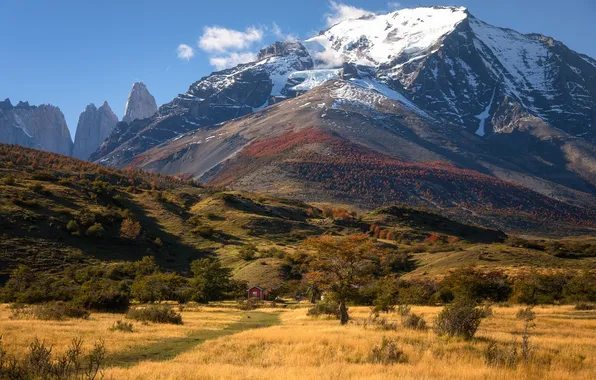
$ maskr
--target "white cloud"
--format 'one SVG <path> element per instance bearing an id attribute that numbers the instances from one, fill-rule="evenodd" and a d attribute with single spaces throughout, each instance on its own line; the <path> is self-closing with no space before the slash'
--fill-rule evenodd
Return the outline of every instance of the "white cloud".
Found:
<path id="1" fill-rule="evenodd" d="M 328 49 L 321 52 L 316 53 L 316 59 L 321 62 L 317 62 L 317 67 L 322 68 L 335 68 L 343 65 L 344 61 L 340 53 L 332 49 Z"/>
<path id="2" fill-rule="evenodd" d="M 361 17 L 373 13 L 363 9 L 337 2 L 333 0 L 330 0 L 329 5 L 330 9 L 330 13 L 326 13 L 326 21 L 328 26 L 332 26 L 342 21 L 349 19 L 356 19 Z"/>
<path id="3" fill-rule="evenodd" d="M 299 39 L 296 36 L 292 34 L 285 34 L 275 21 L 272 25 L 271 30 L 271 35 L 272 33 L 277 39 L 285 41 L 294 41 Z"/>
<path id="4" fill-rule="evenodd" d="M 178 47 L 177 51 L 177 55 L 179 59 L 181 59 L 189 61 L 194 55 L 194 50 L 191 46 L 184 44 L 180 44 Z"/>
<path id="5" fill-rule="evenodd" d="M 250 52 L 242 52 L 238 53 L 232 52 L 224 56 L 218 56 L 210 58 L 210 64 L 216 68 L 217 70 L 221 70 L 239 65 L 240 64 L 255 61 L 257 58 L 257 54 Z"/>
<path id="6" fill-rule="evenodd" d="M 395 11 L 402 8 L 402 4 L 400 2 L 396 1 L 389 1 L 387 5 L 388 5 L 389 10 L 394 11 Z"/>
<path id="7" fill-rule="evenodd" d="M 249 27 L 244 32 L 215 26 L 210 27 L 205 27 L 203 33 L 198 42 L 198 46 L 203 50 L 212 53 L 222 53 L 235 50 L 237 51 L 247 49 L 253 44 L 262 40 L 264 35 L 263 30 L 255 27 Z"/>

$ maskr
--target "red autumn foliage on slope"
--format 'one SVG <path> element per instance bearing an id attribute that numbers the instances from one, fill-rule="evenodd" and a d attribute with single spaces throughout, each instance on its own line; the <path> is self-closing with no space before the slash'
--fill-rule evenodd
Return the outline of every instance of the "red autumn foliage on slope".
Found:
<path id="1" fill-rule="evenodd" d="M 220 185 L 229 185 L 241 177 L 268 165 L 278 166 L 292 178 L 307 182 L 310 188 L 317 189 L 341 201 L 355 200 L 365 207 L 377 207 L 400 203 L 445 209 L 453 208 L 486 215 L 495 215 L 512 220 L 554 221 L 561 220 L 570 223 L 594 226 L 596 218 L 593 210 L 584 210 L 550 198 L 523 187 L 471 170 L 460 168 L 445 162 L 408 163 L 374 151 L 364 146 L 353 143 L 335 134 L 325 132 L 318 129 L 310 128 L 297 131 L 290 131 L 278 137 L 252 142 L 234 159 L 228 162 L 211 182 Z"/>

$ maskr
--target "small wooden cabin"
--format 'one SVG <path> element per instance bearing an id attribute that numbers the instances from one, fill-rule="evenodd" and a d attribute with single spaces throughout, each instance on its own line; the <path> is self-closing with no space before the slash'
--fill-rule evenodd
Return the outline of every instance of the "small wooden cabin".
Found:
<path id="1" fill-rule="evenodd" d="M 260 300 L 264 300 L 265 296 L 265 289 L 262 288 L 257 286 L 254 286 L 248 289 L 248 299 L 255 298 L 259 299 Z"/>

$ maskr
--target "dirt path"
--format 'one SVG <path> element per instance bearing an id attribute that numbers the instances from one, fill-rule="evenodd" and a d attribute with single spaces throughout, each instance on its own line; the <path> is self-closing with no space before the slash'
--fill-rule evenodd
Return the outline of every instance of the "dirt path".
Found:
<path id="1" fill-rule="evenodd" d="M 279 314 L 260 312 L 244 312 L 241 319 L 229 325 L 221 330 L 213 330 L 191 331 L 187 336 L 180 338 L 174 338 L 162 339 L 153 343 L 109 356 L 106 361 L 106 367 L 129 367 L 141 361 L 163 361 L 171 359 L 180 354 L 208 340 L 215 339 L 223 336 L 235 334 L 246 330 L 272 326 L 281 323 Z"/>

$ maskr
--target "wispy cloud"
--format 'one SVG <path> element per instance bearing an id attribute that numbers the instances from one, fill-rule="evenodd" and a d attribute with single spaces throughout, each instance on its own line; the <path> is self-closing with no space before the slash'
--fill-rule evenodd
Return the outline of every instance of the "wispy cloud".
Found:
<path id="1" fill-rule="evenodd" d="M 191 46 L 184 44 L 180 44 L 177 49 L 177 54 L 178 58 L 184 60 L 188 61 L 195 55 L 194 50 Z"/>
<path id="2" fill-rule="evenodd" d="M 250 48 L 254 43 L 259 42 L 263 39 L 264 33 L 262 29 L 254 27 L 247 28 L 244 32 L 232 29 L 229 29 L 217 26 L 212 26 L 204 28 L 203 34 L 200 38 L 198 44 L 201 49 L 207 52 L 214 53 L 222 53 L 234 50 L 237 51 L 244 50 Z"/>
<path id="3" fill-rule="evenodd" d="M 327 26 L 332 26 L 340 22 L 344 21 L 348 19 L 357 19 L 361 17 L 373 13 L 366 10 L 332 0 L 329 1 L 330 12 L 326 14 L 326 20 Z"/>
<path id="4" fill-rule="evenodd" d="M 216 68 L 217 70 L 221 70 L 239 65 L 239 64 L 251 62 L 256 60 L 257 56 L 254 52 L 239 52 L 241 53 L 234 52 L 230 52 L 225 55 L 212 57 L 210 59 L 210 64 Z"/>
<path id="5" fill-rule="evenodd" d="M 277 23 L 273 22 L 271 28 L 270 27 L 271 34 L 277 38 L 278 40 L 289 41 L 293 41 L 298 40 L 298 37 L 292 34 L 288 33 L 288 34 L 284 33 Z"/>
<path id="6" fill-rule="evenodd" d="M 402 4 L 400 2 L 396 1 L 389 1 L 387 5 L 389 10 L 391 11 L 395 11 L 402 8 Z"/>

